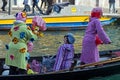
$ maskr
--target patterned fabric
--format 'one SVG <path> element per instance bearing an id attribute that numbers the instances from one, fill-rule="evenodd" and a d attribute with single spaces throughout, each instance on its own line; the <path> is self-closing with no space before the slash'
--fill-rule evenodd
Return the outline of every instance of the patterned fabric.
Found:
<path id="1" fill-rule="evenodd" d="M 73 44 L 64 44 L 60 46 L 57 52 L 56 59 L 53 70 L 56 71 L 64 69 L 68 69 L 72 66 L 71 65 L 74 55 L 74 48 Z"/>
<path id="2" fill-rule="evenodd" d="M 111 42 L 109 38 L 105 32 L 103 28 L 100 23 L 100 20 L 98 18 L 94 17 L 95 18 L 91 18 L 91 20 L 88 24 L 88 26 L 86 30 L 85 35 L 83 39 L 82 46 L 82 53 L 80 59 L 82 62 L 87 63 L 98 62 L 99 60 L 99 54 L 95 40 L 96 40 L 96 35 L 98 35 L 98 36 L 103 43 L 103 44 L 107 44 Z"/>
<path id="3" fill-rule="evenodd" d="M 32 39 L 36 40 L 37 38 L 37 36 L 33 34 L 31 30 L 29 29 L 28 28 L 26 24 L 22 21 L 18 21 L 20 20 L 14 22 L 14 26 L 13 26 L 8 34 L 9 34 L 11 38 L 11 42 L 7 45 L 6 46 L 7 51 L 6 56 L 5 63 L 10 66 L 14 66 L 22 69 L 26 69 L 27 63 L 26 57 L 28 48 L 27 46 L 27 42 L 31 40 Z"/>

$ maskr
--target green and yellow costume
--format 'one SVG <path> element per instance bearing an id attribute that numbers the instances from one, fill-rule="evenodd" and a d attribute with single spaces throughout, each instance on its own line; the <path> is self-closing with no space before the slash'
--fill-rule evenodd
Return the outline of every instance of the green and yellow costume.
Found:
<path id="1" fill-rule="evenodd" d="M 7 45 L 6 46 L 7 51 L 6 55 L 5 64 L 10 66 L 14 66 L 19 68 L 21 69 L 25 69 L 26 71 L 27 62 L 26 58 L 27 50 L 27 42 L 29 41 L 33 41 L 37 39 L 37 37 L 32 31 L 25 23 L 25 22 L 17 20 L 18 21 L 15 21 L 13 26 L 9 32 L 10 33 L 8 33 L 11 38 L 11 42 Z"/>

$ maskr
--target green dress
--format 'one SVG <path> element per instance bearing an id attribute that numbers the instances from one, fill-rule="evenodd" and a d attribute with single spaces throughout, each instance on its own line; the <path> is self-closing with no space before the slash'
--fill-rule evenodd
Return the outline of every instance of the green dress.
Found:
<path id="1" fill-rule="evenodd" d="M 26 58 L 27 50 L 27 42 L 29 41 L 33 41 L 37 39 L 37 36 L 34 34 L 33 33 L 31 29 L 29 29 L 31 28 L 27 26 L 24 22 L 20 21 L 15 21 L 13 26 L 9 32 L 8 34 L 9 34 L 11 38 L 11 42 L 7 45 L 6 46 L 7 51 L 6 55 L 5 64 L 10 66 L 14 66 L 19 68 L 24 69 L 26 70 L 27 62 Z"/>

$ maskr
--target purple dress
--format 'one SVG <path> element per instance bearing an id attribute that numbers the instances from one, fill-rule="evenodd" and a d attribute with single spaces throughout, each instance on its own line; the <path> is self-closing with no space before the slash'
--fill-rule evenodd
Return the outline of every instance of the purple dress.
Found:
<path id="1" fill-rule="evenodd" d="M 80 58 L 81 62 L 83 62 L 87 64 L 87 63 L 98 62 L 99 60 L 99 52 L 97 48 L 97 46 L 95 42 L 95 38 L 97 34 L 98 36 L 101 40 L 102 40 L 104 44 L 109 44 L 107 43 L 111 42 L 109 38 L 103 29 L 101 25 L 100 20 L 94 17 L 95 18 L 91 18 L 89 24 L 88 22 L 88 27 L 86 29 L 85 35 L 83 39 L 82 46 L 82 53 Z"/>
<path id="2" fill-rule="evenodd" d="M 73 44 L 62 44 L 58 49 L 56 57 L 56 59 L 53 70 L 56 71 L 64 69 L 69 69 L 71 67 L 71 63 L 73 59 L 74 55 L 74 48 Z"/>

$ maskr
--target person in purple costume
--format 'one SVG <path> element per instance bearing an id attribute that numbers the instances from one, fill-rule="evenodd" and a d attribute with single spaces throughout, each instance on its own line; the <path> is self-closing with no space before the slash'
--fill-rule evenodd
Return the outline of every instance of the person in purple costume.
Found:
<path id="1" fill-rule="evenodd" d="M 91 13 L 90 20 L 88 24 L 88 27 L 86 29 L 82 44 L 82 52 L 80 57 L 81 65 L 91 63 L 100 61 L 99 60 L 99 52 L 97 46 L 99 42 L 97 44 L 96 39 L 97 37 L 97 39 L 99 38 L 102 42 L 102 44 L 110 44 L 111 42 L 110 38 L 108 37 L 103 28 L 99 19 L 100 19 L 103 13 L 101 8 L 97 7 L 98 8 L 93 8 L 92 12 Z"/>
<path id="2" fill-rule="evenodd" d="M 63 44 L 59 47 L 57 52 L 56 57 L 55 63 L 53 69 L 55 71 L 57 71 L 65 69 L 69 69 L 71 67 L 72 61 L 74 57 L 74 45 L 73 45 L 75 41 L 75 39 L 72 33 L 69 33 L 65 35 L 64 38 L 64 44 Z"/>

